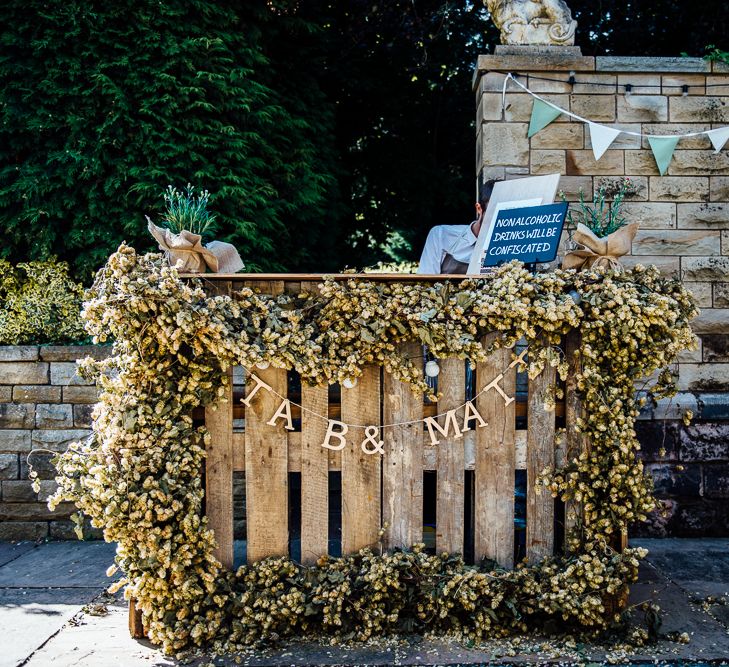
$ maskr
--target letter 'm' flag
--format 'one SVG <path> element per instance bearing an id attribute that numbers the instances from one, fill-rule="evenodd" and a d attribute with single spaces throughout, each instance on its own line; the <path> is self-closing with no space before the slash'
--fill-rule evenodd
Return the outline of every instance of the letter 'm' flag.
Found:
<path id="1" fill-rule="evenodd" d="M 562 114 L 562 110 L 535 97 L 534 100 L 528 133 L 528 137 L 531 137 L 545 127 L 555 120 L 558 116 Z"/>

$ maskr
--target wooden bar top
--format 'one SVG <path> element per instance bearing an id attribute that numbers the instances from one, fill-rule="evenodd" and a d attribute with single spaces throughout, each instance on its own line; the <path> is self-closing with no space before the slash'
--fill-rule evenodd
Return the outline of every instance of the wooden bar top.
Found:
<path id="1" fill-rule="evenodd" d="M 479 279 L 480 275 L 446 274 L 364 273 L 324 274 L 298 273 L 246 273 L 226 274 L 212 273 L 196 274 L 184 273 L 179 276 L 185 278 L 198 278 L 211 281 L 233 281 L 237 282 L 252 281 L 311 281 L 320 282 L 326 279 L 341 281 L 352 279 L 363 279 L 373 281 L 395 282 L 412 281 L 433 282 L 449 280 Z"/>

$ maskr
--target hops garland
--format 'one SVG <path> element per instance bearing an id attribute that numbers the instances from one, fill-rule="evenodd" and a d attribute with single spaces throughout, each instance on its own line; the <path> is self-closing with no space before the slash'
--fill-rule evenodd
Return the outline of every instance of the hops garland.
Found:
<path id="1" fill-rule="evenodd" d="M 622 274 L 560 271 L 533 275 L 514 262 L 483 278 L 463 280 L 460 284 L 374 283 L 358 277 L 342 282 L 325 279 L 319 294 L 266 296 L 247 288 L 228 296 L 206 296 L 199 281 L 185 281 L 156 254 L 140 255 L 123 244 L 98 274 L 83 311 L 87 331 L 98 342 L 114 340 L 114 356 L 102 361 L 85 360 L 81 371 L 98 382 L 102 392 L 94 413 L 93 435 L 56 458 L 58 489 L 50 504 L 71 500 L 118 546 L 116 561 L 124 576 L 127 596 L 135 596 L 150 638 L 170 654 L 196 645 L 237 646 L 305 633 L 333 639 L 361 639 L 392 632 L 446 633 L 476 640 L 535 628 L 554 620 L 578 630 L 602 628 L 613 619 L 604 606 L 605 596 L 621 593 L 635 578 L 642 549 L 617 553 L 609 547 L 614 537 L 653 508 L 652 486 L 635 454 L 639 446 L 633 426 L 639 408 L 634 399 L 636 382 L 671 363 L 679 352 L 696 344 L 688 323 L 697 310 L 679 281 L 661 277 L 656 269 L 638 267 Z M 208 433 L 192 423 L 191 410 L 217 401 L 229 366 L 263 363 L 298 371 L 310 383 L 337 382 L 360 375 L 363 364 L 378 363 L 417 391 L 426 391 L 421 368 L 399 354 L 399 344 L 412 339 L 426 343 L 435 357 L 456 356 L 480 362 L 491 352 L 480 344 L 486 334 L 496 332 L 493 347 L 511 346 L 521 338 L 558 344 L 564 333 L 581 332 L 579 387 L 583 414 L 577 426 L 590 444 L 585 451 L 571 453 L 560 470 L 545 470 L 537 482 L 556 497 L 581 503 L 584 515 L 570 536 L 571 555 L 519 566 L 511 571 L 465 565 L 458 556 L 429 556 L 420 548 L 377 555 L 368 550 L 338 559 L 325 557 L 309 569 L 285 559 L 270 559 L 227 572 L 213 556 L 214 536 L 202 514 L 203 494 L 200 475 Z M 549 363 L 565 374 L 568 361 L 548 347 L 529 361 L 532 376 Z M 663 374 L 651 389 L 658 395 L 672 391 Z"/>

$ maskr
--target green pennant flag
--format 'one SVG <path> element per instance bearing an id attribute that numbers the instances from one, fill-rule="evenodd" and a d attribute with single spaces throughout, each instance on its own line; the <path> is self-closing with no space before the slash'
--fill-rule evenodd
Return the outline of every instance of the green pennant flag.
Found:
<path id="1" fill-rule="evenodd" d="M 534 100 L 529 128 L 527 137 L 531 137 L 556 119 L 563 111 L 535 97 Z"/>
<path id="2" fill-rule="evenodd" d="M 648 136 L 648 140 L 661 176 L 665 174 L 672 158 L 673 153 L 680 137 L 678 136 Z"/>

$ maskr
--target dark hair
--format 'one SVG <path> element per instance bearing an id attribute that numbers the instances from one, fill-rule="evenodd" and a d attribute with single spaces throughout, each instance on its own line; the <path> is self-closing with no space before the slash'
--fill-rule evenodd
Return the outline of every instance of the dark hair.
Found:
<path id="1" fill-rule="evenodd" d="M 491 197 L 493 190 L 494 186 L 498 180 L 496 179 L 489 179 L 482 184 L 479 189 L 478 201 L 485 212 L 486 207 L 487 209 L 488 202 Z"/>

